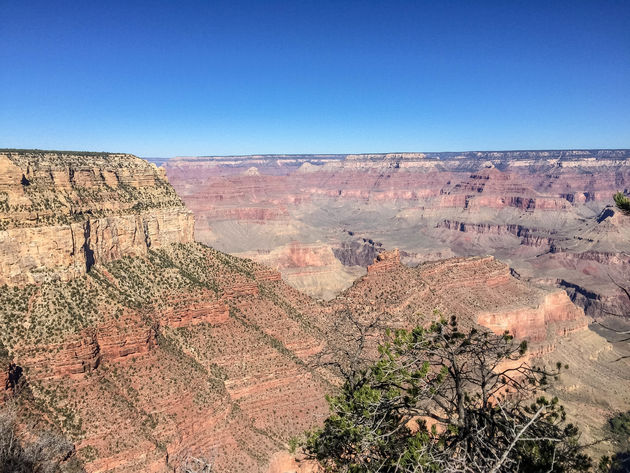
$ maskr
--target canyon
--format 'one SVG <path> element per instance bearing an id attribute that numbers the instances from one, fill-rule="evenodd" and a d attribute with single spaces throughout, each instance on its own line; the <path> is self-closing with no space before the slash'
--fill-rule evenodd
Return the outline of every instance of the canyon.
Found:
<path id="1" fill-rule="evenodd" d="M 630 366 L 613 345 L 588 328 L 589 317 L 550 276 L 561 266 L 570 285 L 575 267 L 588 267 L 588 282 L 598 268 L 620 277 L 625 271 L 626 218 L 607 206 L 604 177 L 592 185 L 593 198 L 580 204 L 539 192 L 533 197 L 499 171 L 501 156 L 470 157 L 498 161 L 475 171 L 465 157 L 443 165 L 418 155 L 366 156 L 277 157 L 173 160 L 162 169 L 132 155 L 0 150 L 0 403 L 17 403 L 22 423 L 58 431 L 71 441 L 87 472 L 178 472 L 189 455 L 207 458 L 218 472 L 283 473 L 301 468 L 289 452 L 290 440 L 321 424 L 329 412 L 325 399 L 343 380 L 321 360 L 348 349 L 359 326 L 372 326 L 365 357 L 374 357 L 384 327 L 405 328 L 429 324 L 442 316 L 457 315 L 460 326 L 482 328 L 501 334 L 506 330 L 529 342 L 529 358 L 545 366 L 560 361 L 574 367 L 552 387 L 566 405 L 570 418 L 580 422 L 586 443 L 602 437 L 607 416 L 630 408 Z M 477 248 L 498 241 L 524 261 L 522 268 L 498 255 L 465 254 L 464 248 Z M 589 236 L 570 247 L 565 232 L 554 228 L 560 209 L 567 212 L 562 222 L 591 229 Z M 511 223 L 471 222 L 463 217 L 483 214 L 489 202 Z M 624 153 L 593 158 L 595 163 L 610 161 L 621 182 L 627 182 Z M 467 189 L 486 185 L 511 190 L 514 195 L 500 198 Z M 544 274 L 527 274 L 526 262 L 534 259 L 542 247 Z M 441 173 L 451 173 L 452 188 L 469 190 L 442 192 Z M 578 174 L 567 174 L 556 190 L 565 190 Z M 591 158 L 567 155 L 567 170 L 572 162 Z M 530 157 L 512 156 L 527 169 Z M 598 444 L 598 452 L 607 453 L 610 444 Z M 518 224 L 506 217 L 522 215 Z M 391 177 L 378 177 L 387 168 Z M 295 288 L 308 289 L 315 298 Z M 389 189 L 388 178 L 398 182 Z"/>
<path id="2" fill-rule="evenodd" d="M 173 158 L 162 163 L 171 183 L 196 217 L 195 238 L 228 253 L 255 259 L 279 270 L 287 282 L 317 298 L 329 299 L 351 285 L 380 250 L 399 248 L 404 264 L 413 265 L 448 257 L 492 255 L 508 263 L 518 278 L 563 289 L 591 316 L 601 316 L 604 311 L 622 314 L 630 313 L 630 303 L 611 280 L 624 285 L 630 280 L 630 217 L 620 214 L 612 205 L 613 193 L 630 189 L 630 150 L 566 150 L 442 153 L 403 153 L 348 155 L 277 155 Z"/>

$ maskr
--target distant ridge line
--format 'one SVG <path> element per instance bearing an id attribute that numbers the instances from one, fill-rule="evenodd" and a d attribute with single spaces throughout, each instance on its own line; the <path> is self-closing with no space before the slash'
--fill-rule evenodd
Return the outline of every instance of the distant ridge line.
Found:
<path id="1" fill-rule="evenodd" d="M 617 149 L 596 148 L 592 149 L 508 150 L 470 151 L 411 152 L 361 153 L 350 153 L 328 154 L 321 153 L 295 154 L 259 154 L 225 155 L 178 156 L 171 158 L 146 158 L 151 160 L 158 159 L 162 162 L 173 160 L 235 160 L 260 159 L 345 159 L 349 157 L 368 158 L 394 157 L 398 155 L 411 158 L 415 156 L 425 159 L 447 159 L 461 156 L 473 159 L 495 158 L 502 158 L 523 159 L 540 157 L 551 158 L 568 158 L 573 157 L 598 158 L 621 158 L 630 157 L 630 149 L 616 148 Z"/>

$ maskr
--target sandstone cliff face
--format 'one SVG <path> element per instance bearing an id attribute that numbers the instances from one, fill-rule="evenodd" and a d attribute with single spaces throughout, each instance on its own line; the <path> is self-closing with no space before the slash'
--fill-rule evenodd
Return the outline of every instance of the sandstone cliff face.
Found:
<path id="1" fill-rule="evenodd" d="M 561 335 L 566 335 L 574 331 L 586 329 L 588 322 L 582 311 L 573 304 L 565 292 L 559 291 L 545 296 L 536 307 L 531 307 L 511 310 L 501 313 L 480 313 L 477 319 L 477 323 L 490 329 L 499 335 L 508 331 L 517 338 L 540 342 Z"/>
<path id="2" fill-rule="evenodd" d="M 479 224 L 456 221 L 447 219 L 437 224 L 435 228 L 442 228 L 453 231 L 458 231 L 464 233 L 471 233 L 477 235 L 500 236 L 507 236 L 512 235 L 520 239 L 520 245 L 524 246 L 549 248 L 554 244 L 553 235 L 557 232 L 554 230 L 542 231 L 535 228 L 528 228 L 522 225 L 512 224 L 498 225 L 479 223 Z"/>
<path id="3" fill-rule="evenodd" d="M 183 205 L 166 180 L 164 173 L 151 164 L 130 155 L 91 155 L 37 152 L 0 152 L 0 284 L 23 284 L 52 279 L 67 280 L 87 272 L 94 264 L 112 261 L 123 256 L 142 255 L 150 248 L 157 248 L 171 243 L 192 241 L 193 225 L 192 215 Z"/>

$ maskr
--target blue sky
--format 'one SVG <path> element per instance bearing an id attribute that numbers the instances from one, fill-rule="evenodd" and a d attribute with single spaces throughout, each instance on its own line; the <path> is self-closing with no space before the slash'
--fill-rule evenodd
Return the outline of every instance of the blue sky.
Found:
<path id="1" fill-rule="evenodd" d="M 382 1 L 108 1 L 0 1 L 0 147 L 123 151 L 145 156 L 259 153 L 304 153 L 630 147 L 630 2 L 626 1 Z"/>

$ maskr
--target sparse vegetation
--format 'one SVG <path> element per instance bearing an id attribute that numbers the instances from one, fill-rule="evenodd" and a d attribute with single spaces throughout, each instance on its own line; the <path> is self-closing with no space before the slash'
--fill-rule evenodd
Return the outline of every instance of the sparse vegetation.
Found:
<path id="1" fill-rule="evenodd" d="M 630 198 L 627 197 L 624 193 L 620 192 L 619 192 L 614 195 L 614 202 L 618 209 L 625 213 L 630 214 Z"/>
<path id="2" fill-rule="evenodd" d="M 612 473 L 627 473 L 630 469 L 630 411 L 620 413 L 609 419 L 607 427 L 612 439 L 615 444 L 617 452 L 611 457 L 606 456 L 601 459 L 599 467 L 599 472 Z"/>
<path id="3" fill-rule="evenodd" d="M 618 414 L 609 420 L 609 428 L 613 435 L 618 441 L 622 442 L 626 442 L 630 447 L 630 411 Z"/>

